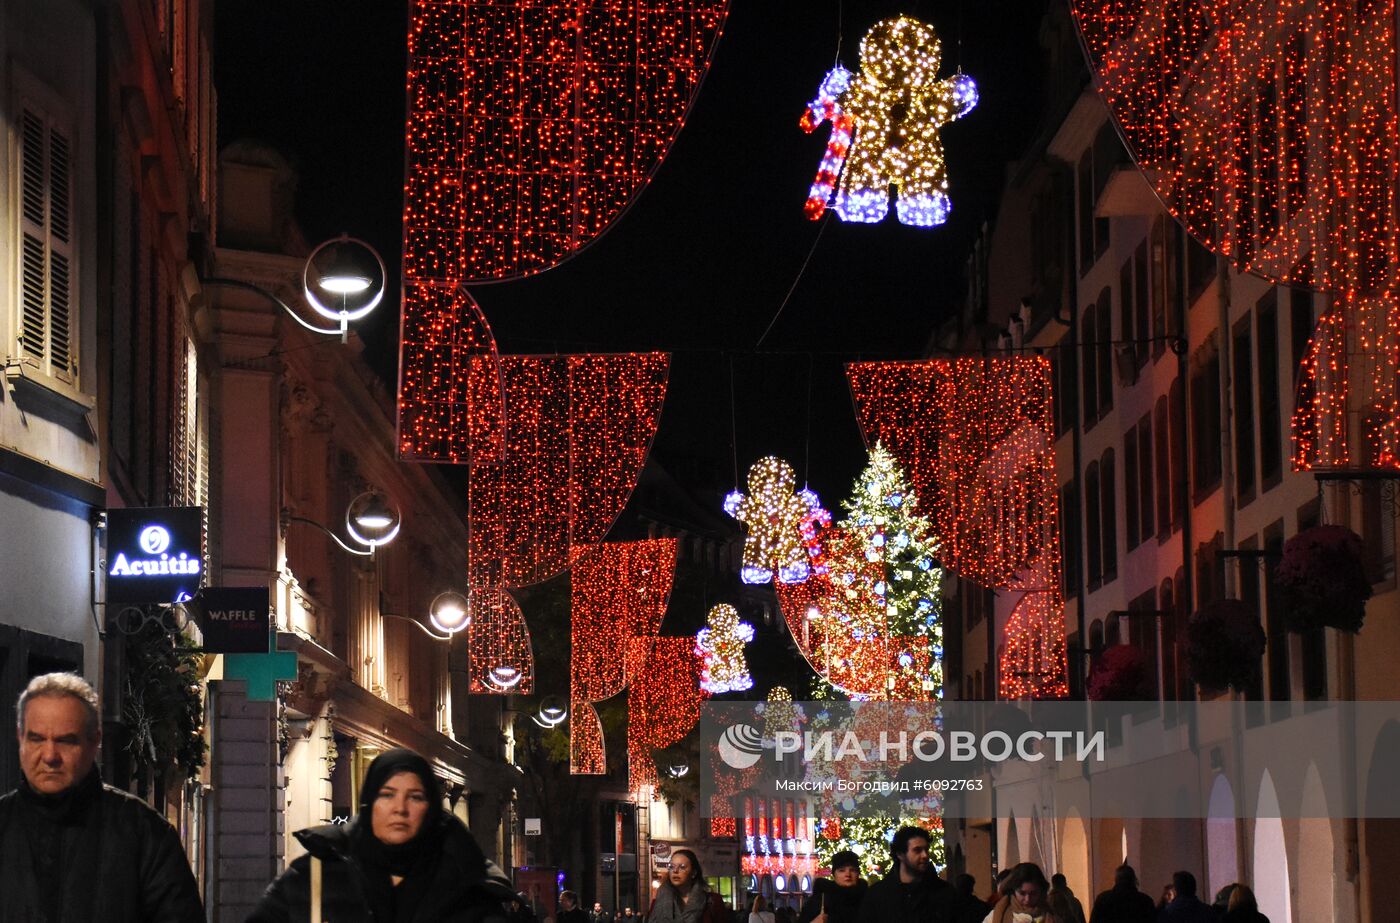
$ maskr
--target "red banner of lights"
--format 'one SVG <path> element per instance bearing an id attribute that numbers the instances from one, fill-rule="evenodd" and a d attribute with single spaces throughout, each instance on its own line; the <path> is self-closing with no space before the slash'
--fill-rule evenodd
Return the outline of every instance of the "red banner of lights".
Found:
<path id="1" fill-rule="evenodd" d="M 1400 468 L 1400 398 L 1396 386 L 1400 355 L 1400 248 L 1397 197 L 1400 157 L 1396 102 L 1396 2 L 1389 0 L 1358 4 L 1339 0 L 1281 0 L 1269 3 L 1156 3 L 1145 0 L 1071 0 L 1100 89 L 1142 169 L 1172 213 L 1194 237 L 1241 268 L 1282 284 L 1322 289 L 1335 297 L 1301 367 L 1299 399 L 1293 417 L 1294 468 Z"/>
<path id="2" fill-rule="evenodd" d="M 635 792 L 644 786 L 655 786 L 658 781 L 653 753 L 679 741 L 698 724 L 702 694 L 699 687 L 700 668 L 693 637 L 632 638 L 625 649 L 628 680 L 628 761 L 629 789 Z"/>
<path id="3" fill-rule="evenodd" d="M 420 284 L 407 286 L 404 313 L 401 319 L 401 369 L 399 399 L 399 453 L 402 460 L 470 464 L 475 455 L 500 457 L 503 447 L 501 432 L 504 409 L 503 383 L 495 339 L 478 304 L 463 288 L 439 289 Z"/>
<path id="4" fill-rule="evenodd" d="M 470 653 L 470 691 L 474 693 L 515 694 L 531 694 L 534 689 L 534 663 L 528 628 L 518 604 L 508 591 L 479 588 L 472 592 L 472 620 L 468 630 Z"/>
<path id="5" fill-rule="evenodd" d="M 913 484 L 922 514 L 929 517 L 942 544 L 942 565 L 988 587 L 1007 588 L 1043 598 L 1014 610 L 1000 667 L 1002 698 L 1054 698 L 1068 695 L 1063 616 L 1050 362 L 1042 357 L 978 358 L 901 363 L 854 363 L 846 368 L 862 432 L 869 446 L 879 442 L 895 456 Z"/>
<path id="6" fill-rule="evenodd" d="M 451 291 L 462 282 L 511 279 L 543 271 L 571 256 L 606 230 L 627 208 L 660 165 L 682 125 L 707 70 L 727 12 L 728 0 L 636 0 L 626 3 L 545 3 L 504 0 L 411 0 L 408 45 L 404 255 L 406 312 L 417 312 L 424 285 Z"/>
<path id="7" fill-rule="evenodd" d="M 649 451 L 664 401 L 669 360 L 665 353 L 604 355 L 504 356 L 500 359 L 505 389 L 505 448 L 499 459 L 487 451 L 475 456 L 469 476 L 471 586 L 520 587 L 543 581 L 567 569 L 571 547 L 599 543 L 625 505 Z"/>
<path id="8" fill-rule="evenodd" d="M 572 552 L 575 563 L 571 572 L 571 696 L 576 716 L 581 706 L 600 701 L 622 692 L 627 680 L 625 656 L 619 656 L 632 638 L 649 638 L 657 635 L 668 603 L 675 570 L 678 542 L 674 537 L 623 543 L 604 543 Z M 595 723 L 571 724 L 571 772 L 578 774 L 600 774 L 606 771 L 604 739 Z"/>

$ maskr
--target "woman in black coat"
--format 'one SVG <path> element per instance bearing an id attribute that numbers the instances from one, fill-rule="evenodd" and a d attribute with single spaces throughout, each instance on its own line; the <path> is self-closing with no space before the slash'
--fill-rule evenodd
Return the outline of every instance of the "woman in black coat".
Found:
<path id="1" fill-rule="evenodd" d="M 831 860 L 832 878 L 818 878 L 813 884 L 813 893 L 804 904 L 797 918 L 798 923 L 855 923 L 861 902 L 869 886 L 860 876 L 859 859 L 853 851 L 843 850 L 835 854 Z"/>
<path id="2" fill-rule="evenodd" d="M 427 761 L 410 750 L 389 750 L 377 757 L 368 769 L 362 790 L 358 815 L 349 825 L 331 825 L 298 831 L 295 835 L 307 850 L 269 888 L 247 923 L 299 923 L 310 919 L 312 862 L 319 862 L 322 870 L 321 919 L 342 923 L 505 923 L 503 903 L 515 897 L 501 871 L 487 859 L 461 821 L 443 811 L 439 788 Z"/>

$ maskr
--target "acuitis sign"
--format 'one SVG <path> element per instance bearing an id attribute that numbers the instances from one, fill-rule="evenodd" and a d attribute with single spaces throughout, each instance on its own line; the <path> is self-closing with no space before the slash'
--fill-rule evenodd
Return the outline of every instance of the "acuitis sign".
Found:
<path id="1" fill-rule="evenodd" d="M 200 507 L 161 507 L 108 510 L 107 577 L 107 601 L 114 603 L 150 604 L 180 602 L 191 599 L 203 580 L 203 513 Z"/>

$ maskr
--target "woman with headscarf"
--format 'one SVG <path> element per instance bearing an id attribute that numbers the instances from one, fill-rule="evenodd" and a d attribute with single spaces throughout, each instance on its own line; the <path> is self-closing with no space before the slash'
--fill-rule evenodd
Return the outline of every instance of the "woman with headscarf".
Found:
<path id="1" fill-rule="evenodd" d="M 807 899 L 797 917 L 799 923 L 856 923 L 860 906 L 868 887 L 866 882 L 861 878 L 859 857 L 853 851 L 843 850 L 836 853 L 830 861 L 831 874 L 830 878 L 819 878 L 814 881 L 812 894 Z"/>
<path id="2" fill-rule="evenodd" d="M 299 923 L 312 919 L 313 900 L 319 899 L 319 920 L 345 923 L 505 923 L 502 904 L 515 896 L 498 867 L 488 860 L 460 820 L 444 811 L 438 784 L 426 760 L 413 751 L 397 749 L 384 752 L 371 763 L 364 780 L 357 817 L 348 825 L 330 825 L 298 831 L 295 836 L 307 850 L 269 888 L 247 923 Z M 313 897 L 313 880 L 320 877 L 320 894 Z"/>
<path id="3" fill-rule="evenodd" d="M 705 880 L 700 863 L 694 852 L 688 849 L 672 850 L 667 876 L 657 890 L 651 912 L 647 917 L 648 923 L 727 923 L 733 918 L 719 894 L 711 892 Z"/>

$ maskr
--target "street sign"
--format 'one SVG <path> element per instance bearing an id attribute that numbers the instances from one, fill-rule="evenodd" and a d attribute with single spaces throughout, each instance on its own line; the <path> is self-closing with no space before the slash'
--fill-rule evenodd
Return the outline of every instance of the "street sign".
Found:
<path id="1" fill-rule="evenodd" d="M 209 653 L 269 653 L 269 589 L 264 587 L 207 587 L 199 593 L 197 611 L 203 638 L 203 649 Z"/>
<path id="2" fill-rule="evenodd" d="M 203 579 L 203 511 L 200 507 L 116 508 L 107 511 L 107 602 L 121 604 L 155 604 L 183 602 L 193 598 Z"/>
<path id="3" fill-rule="evenodd" d="M 541 818 L 530 818 L 526 817 L 524 824 L 524 835 L 529 836 L 536 836 L 541 835 Z"/>

